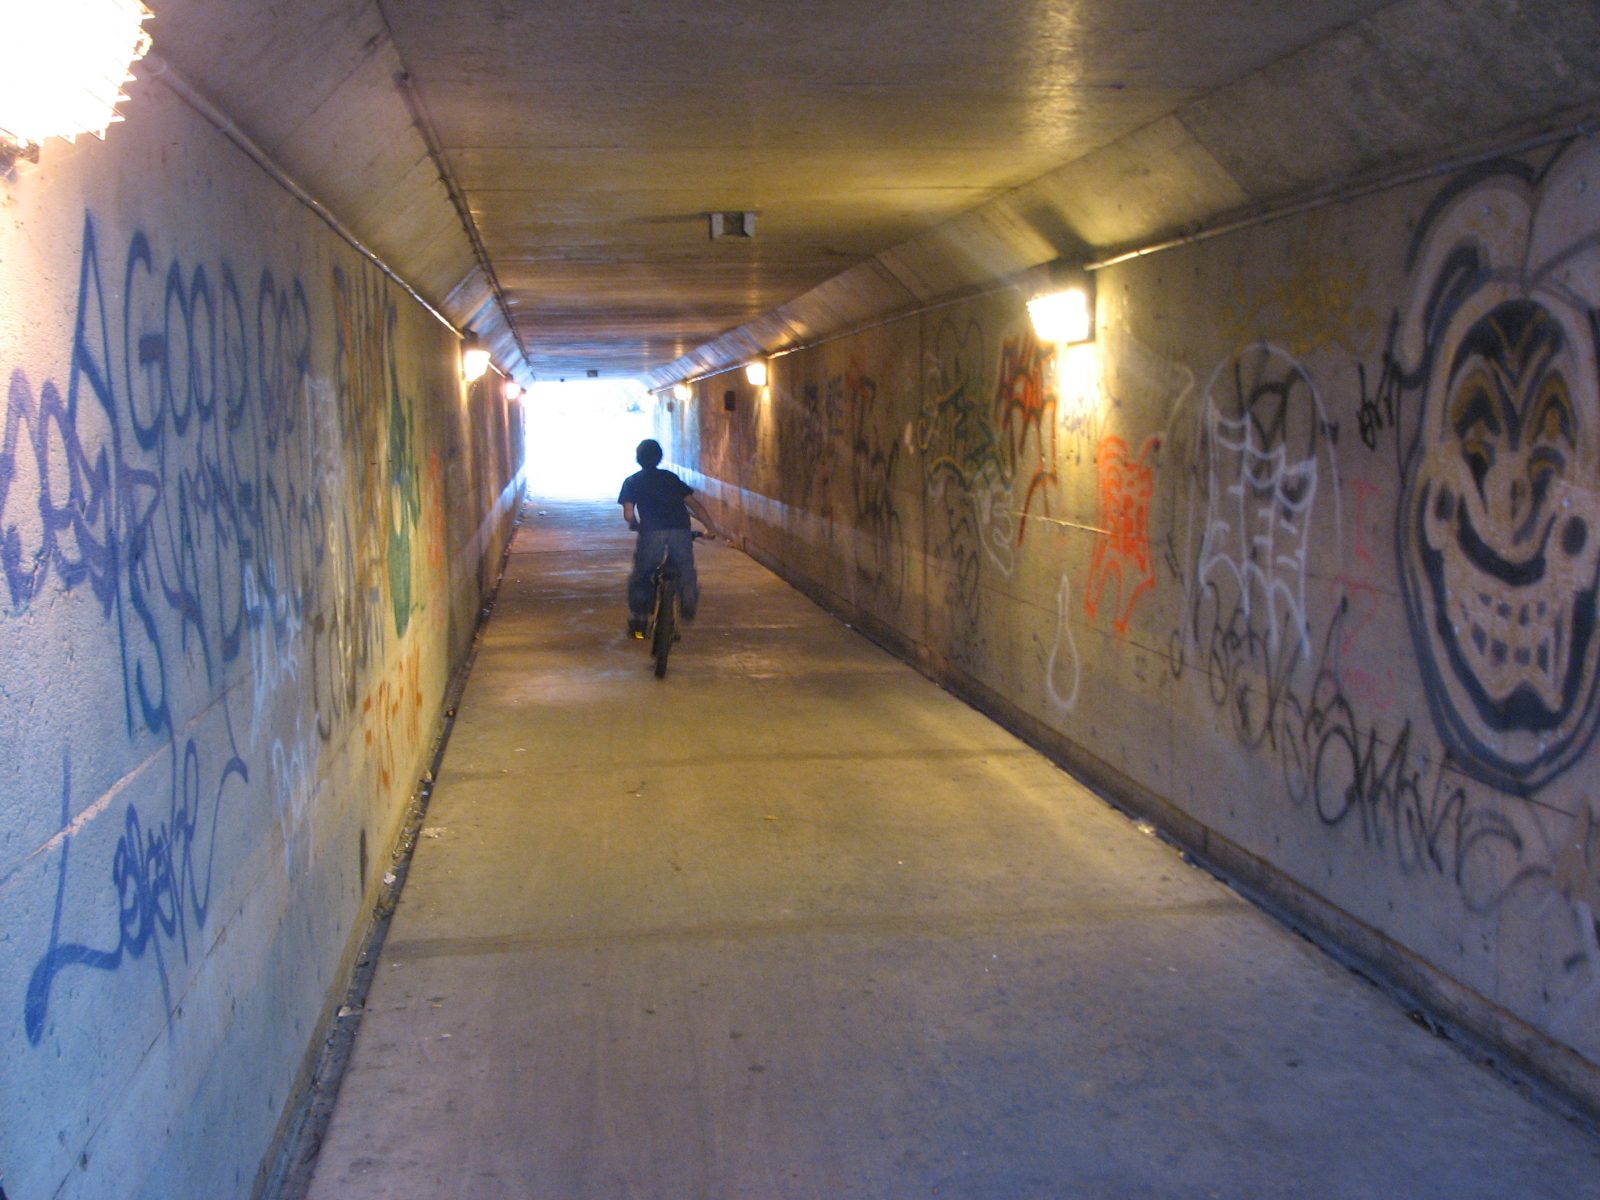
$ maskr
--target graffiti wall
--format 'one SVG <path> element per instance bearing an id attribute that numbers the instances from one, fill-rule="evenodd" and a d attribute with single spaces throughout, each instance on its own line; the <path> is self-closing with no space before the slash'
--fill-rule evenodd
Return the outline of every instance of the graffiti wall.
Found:
<path id="1" fill-rule="evenodd" d="M 468 650 L 487 581 L 509 534 L 520 451 L 500 405 L 458 383 L 455 335 L 160 89 L 145 88 L 136 115 L 105 144 L 87 144 L 6 177 L 0 239 L 0 742 L 0 1037 L 8 1115 L 0 1127 L 0 1169 L 9 1195 L 248 1196 L 328 1006 L 336 997 L 407 806 L 430 755 L 448 680 Z M 445 506 L 444 496 L 477 498 L 477 507 Z"/>
<path id="2" fill-rule="evenodd" d="M 1408 982 L 1461 1002 L 1461 1015 L 1600 1100 L 1600 632 L 1596 628 L 1600 552 L 1600 146 L 1580 143 L 1253 228 L 1099 272 L 1096 341 L 1072 348 L 1039 344 L 1026 323 L 1022 294 L 1004 290 L 776 360 L 767 394 L 729 412 L 702 394 L 682 425 L 689 459 L 753 551 L 892 646 L 1085 767 L 1111 795 L 1153 798 L 1197 838 L 1279 881 L 1272 889 L 1367 934 L 1383 959 L 1413 964 Z"/>

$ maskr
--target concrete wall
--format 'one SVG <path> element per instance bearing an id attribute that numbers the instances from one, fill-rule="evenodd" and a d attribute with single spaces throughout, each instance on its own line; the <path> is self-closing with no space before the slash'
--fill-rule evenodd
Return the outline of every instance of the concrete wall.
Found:
<path id="1" fill-rule="evenodd" d="M 247 1197 L 381 888 L 392 847 L 438 734 L 446 687 L 467 652 L 510 531 L 520 480 L 520 423 L 487 386 L 461 387 L 455 336 L 162 87 L 146 84 L 106 143 L 47 144 L 42 161 L 0 180 L 0 359 L 6 386 L 0 405 L 0 1007 L 0 1174 L 9 1197 Z"/>
<path id="2" fill-rule="evenodd" d="M 1099 271 L 1097 342 L 1060 352 L 1032 338 L 1019 290 L 999 290 L 774 360 L 765 394 L 731 373 L 700 381 L 695 399 L 658 413 L 670 456 L 690 470 L 752 552 L 1180 837 L 1268 900 L 1282 905 L 1591 1104 L 1600 1102 L 1600 776 L 1592 742 L 1600 710 L 1600 633 L 1595 627 L 1600 534 L 1600 145 L 1585 144 L 1385 192 Z"/>

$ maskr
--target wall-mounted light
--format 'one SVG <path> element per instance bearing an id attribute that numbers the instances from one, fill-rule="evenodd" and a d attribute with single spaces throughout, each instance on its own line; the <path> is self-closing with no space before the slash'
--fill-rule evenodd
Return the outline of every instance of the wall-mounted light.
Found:
<path id="1" fill-rule="evenodd" d="M 461 353 L 462 373 L 465 380 L 470 383 L 480 379 L 488 370 L 490 363 L 490 352 L 483 346 L 476 332 L 469 332 L 463 340 Z"/>
<path id="2" fill-rule="evenodd" d="M 514 401 L 520 398 L 523 393 L 523 389 L 519 383 L 509 378 L 504 381 L 503 390 L 504 397 L 508 401 Z"/>
<path id="3" fill-rule="evenodd" d="M 121 85 L 133 80 L 128 68 L 148 52 L 152 40 L 141 24 L 153 16 L 141 0 L 57 0 L 34 2 L 21 1 L 0 8 L 0 38 L 7 47 L 6 63 L 0 73 L 0 168 L 20 157 L 37 158 L 39 143 L 52 136 L 72 140 L 84 133 L 103 138 L 109 125 L 122 119 L 115 106 L 126 98 Z"/>
<path id="4" fill-rule="evenodd" d="M 1093 338 L 1093 316 L 1090 286 L 1086 284 L 1076 284 L 1063 289 L 1038 295 L 1028 301 L 1027 307 L 1036 334 L 1042 341 L 1059 344 L 1070 344 L 1088 341 Z"/>
<path id="5" fill-rule="evenodd" d="M 745 376 L 748 383 L 755 387 L 765 387 L 768 380 L 768 369 L 766 361 L 758 359 L 745 365 Z"/>
<path id="6" fill-rule="evenodd" d="M 693 394 L 693 389 L 687 381 L 681 381 L 674 385 L 672 392 L 675 399 L 679 401 L 686 402 L 692 398 Z"/>

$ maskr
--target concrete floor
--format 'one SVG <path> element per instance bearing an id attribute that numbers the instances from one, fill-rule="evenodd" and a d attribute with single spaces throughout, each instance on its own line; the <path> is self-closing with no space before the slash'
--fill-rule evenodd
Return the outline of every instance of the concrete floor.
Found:
<path id="1" fill-rule="evenodd" d="M 624 639 L 620 592 L 630 541 L 613 505 L 531 504 L 466 693 L 309 1194 L 316 1200 L 564 1200 L 782 1198 L 1600 1197 L 1600 1143 L 1416 1026 L 1389 1000 L 1111 810 L 1018 740 L 844 627 L 727 545 L 701 545 L 706 601 L 661 682 L 651 676 L 644 646 Z"/>

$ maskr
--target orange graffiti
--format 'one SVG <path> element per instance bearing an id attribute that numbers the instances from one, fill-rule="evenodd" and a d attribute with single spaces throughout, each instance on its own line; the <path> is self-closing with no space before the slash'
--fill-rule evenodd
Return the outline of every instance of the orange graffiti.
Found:
<path id="1" fill-rule="evenodd" d="M 1004 340 L 993 415 L 995 428 L 1001 436 L 1003 460 L 1007 480 L 1018 478 L 1030 432 L 1035 435 L 1036 457 L 1021 508 L 1017 537 L 1019 546 L 1024 540 L 1028 519 L 1036 495 L 1043 494 L 1045 516 L 1049 513 L 1047 488 L 1056 482 L 1054 445 L 1057 396 L 1047 383 L 1055 352 L 1053 345 L 1040 343 L 1031 328 L 1019 336 Z"/>
<path id="2" fill-rule="evenodd" d="M 415 648 L 403 653 L 391 674 L 370 691 L 362 703 L 365 747 L 369 766 L 376 772 L 382 788 L 387 791 L 396 779 L 399 756 L 417 747 L 421 740 L 421 718 L 424 707 L 424 696 L 421 683 L 420 649 Z"/>
<path id="3" fill-rule="evenodd" d="M 1133 608 L 1141 596 L 1156 585 L 1148 534 L 1150 508 L 1154 490 L 1154 456 L 1161 442 L 1154 434 L 1145 441 L 1136 460 L 1130 461 L 1126 441 L 1114 435 L 1102 440 L 1096 454 L 1100 534 L 1089 575 L 1084 604 L 1090 619 L 1095 619 L 1107 589 L 1115 582 L 1116 596 L 1113 625 L 1118 636 L 1126 635 Z"/>

